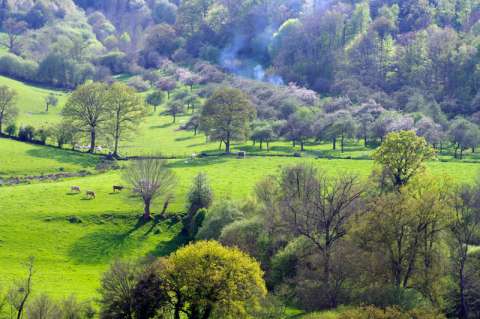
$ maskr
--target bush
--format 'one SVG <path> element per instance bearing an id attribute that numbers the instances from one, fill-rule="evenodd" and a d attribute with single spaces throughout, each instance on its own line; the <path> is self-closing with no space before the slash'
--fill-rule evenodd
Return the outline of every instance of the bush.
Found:
<path id="1" fill-rule="evenodd" d="M 229 201 L 223 201 L 213 207 L 206 216 L 202 226 L 199 230 L 197 235 L 197 239 L 217 239 L 219 238 L 224 227 L 233 222 L 241 219 L 245 216 L 238 207 L 233 202 Z"/>
<path id="2" fill-rule="evenodd" d="M 19 131 L 18 136 L 21 141 L 33 141 L 33 139 L 35 135 L 35 129 L 34 127 L 29 125 L 30 126 L 22 127 L 21 127 Z"/>
<path id="3" fill-rule="evenodd" d="M 367 306 L 369 307 L 364 307 L 348 310 L 340 314 L 339 319 L 413 319 L 411 318 L 420 319 L 442 319 L 446 317 L 431 309 L 425 309 L 419 308 L 411 310 L 406 312 L 398 308 L 393 307 L 384 309 L 376 308 L 372 306 Z"/>
<path id="4" fill-rule="evenodd" d="M 229 246 L 235 246 L 246 252 L 260 261 L 265 261 L 266 253 L 265 249 L 268 244 L 261 240 L 267 237 L 264 231 L 264 226 L 260 218 L 254 217 L 255 218 L 240 220 L 236 221 L 224 227 L 221 233 L 219 240 L 222 243 Z"/>
<path id="5" fill-rule="evenodd" d="M 98 63 L 102 66 L 107 67 L 114 74 L 118 74 L 126 71 L 126 54 L 122 52 L 111 52 L 107 54 L 102 56 L 98 59 Z"/>
<path id="6" fill-rule="evenodd" d="M 12 136 L 12 137 L 16 135 L 17 129 L 17 128 L 16 124 L 15 124 L 11 123 L 13 124 L 8 125 L 6 129 L 6 133 L 10 136 Z"/>
<path id="7" fill-rule="evenodd" d="M 4 75 L 21 80 L 32 81 L 36 81 L 36 76 L 38 68 L 38 64 L 32 61 L 26 60 L 13 54 L 8 53 L 0 56 L 0 74 Z"/>
<path id="8" fill-rule="evenodd" d="M 144 92 L 150 89 L 150 86 L 148 82 L 144 80 L 139 76 L 135 76 L 128 80 L 127 84 L 132 88 L 140 92 Z"/>
<path id="9" fill-rule="evenodd" d="M 183 226 L 183 232 L 191 238 L 194 238 L 202 224 L 205 217 L 206 211 L 211 205 L 213 198 L 213 194 L 206 175 L 200 172 L 195 178 L 192 186 L 188 195 L 187 214 L 182 220 Z"/>
<path id="10" fill-rule="evenodd" d="M 44 128 L 41 128 L 37 130 L 34 135 L 36 139 L 37 140 L 43 144 L 47 144 L 46 143 L 47 140 L 50 135 L 49 130 L 48 130 Z"/>

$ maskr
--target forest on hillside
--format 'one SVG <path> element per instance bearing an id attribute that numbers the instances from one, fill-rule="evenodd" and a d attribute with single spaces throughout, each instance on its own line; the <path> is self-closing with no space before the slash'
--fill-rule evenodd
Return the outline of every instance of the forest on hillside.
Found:
<path id="1" fill-rule="evenodd" d="M 240 1 L 206 0 L 178 1 L 159 0 L 57 1 L 21 1 L 3 0 L 0 5 L 0 21 L 3 27 L 2 42 L 6 50 L 0 57 L 0 74 L 30 82 L 70 89 L 88 80 L 112 81 L 114 76 L 129 74 L 129 85 L 142 92 L 153 86 L 168 91 L 173 87 L 172 78 L 190 85 L 220 83 L 232 75 L 239 75 L 226 84 L 238 87 L 248 94 L 262 120 L 286 120 L 300 108 L 307 106 L 315 114 L 307 116 L 315 119 L 324 112 L 324 124 L 308 125 L 307 132 L 297 132 L 292 135 L 331 139 L 332 118 L 342 118 L 344 127 L 350 126 L 352 117 L 363 133 L 345 129 L 347 136 L 372 134 L 374 138 L 382 138 L 386 132 L 401 129 L 415 129 L 436 146 L 447 139 L 452 140 L 460 151 L 478 146 L 480 139 L 480 97 L 478 93 L 479 71 L 480 2 L 473 0 L 419 0 L 397 1 L 258 0 Z M 296 116 L 297 123 L 305 116 L 300 110 Z M 284 84 L 292 90 L 283 90 Z M 452 134 L 444 135 L 449 128 Z"/>

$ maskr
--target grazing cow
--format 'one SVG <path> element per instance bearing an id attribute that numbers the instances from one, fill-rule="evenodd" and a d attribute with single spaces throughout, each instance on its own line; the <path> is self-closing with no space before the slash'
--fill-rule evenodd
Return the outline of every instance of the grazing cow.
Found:
<path id="1" fill-rule="evenodd" d="M 87 198 L 94 199 L 96 198 L 96 193 L 93 191 L 86 191 L 86 194 Z"/>
<path id="2" fill-rule="evenodd" d="M 74 193 L 72 192 L 76 193 L 80 193 L 81 191 L 80 187 L 78 186 L 71 186 L 71 192 Z"/>
<path id="3" fill-rule="evenodd" d="M 124 186 L 118 185 L 114 185 L 113 188 L 113 192 L 119 191 L 120 193 L 124 188 Z"/>

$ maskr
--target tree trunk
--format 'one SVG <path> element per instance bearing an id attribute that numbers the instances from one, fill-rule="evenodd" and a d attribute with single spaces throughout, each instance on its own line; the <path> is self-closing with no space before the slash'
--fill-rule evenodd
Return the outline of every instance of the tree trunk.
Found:
<path id="1" fill-rule="evenodd" d="M 460 262 L 459 277 L 460 303 L 459 318 L 462 319 L 467 319 L 468 317 L 468 310 L 465 299 L 465 279 L 464 275 L 465 259 L 463 256 Z"/>
<path id="2" fill-rule="evenodd" d="M 173 114 L 173 123 L 176 123 L 176 114 Z"/>
<path id="3" fill-rule="evenodd" d="M 2 130 L 3 124 L 2 116 L 0 116 L 0 136 L 2 134 Z"/>
<path id="4" fill-rule="evenodd" d="M 304 140 L 300 141 L 301 149 L 302 153 L 304 150 L 304 141 L 302 141 Z"/>
<path id="5" fill-rule="evenodd" d="M 202 319 L 206 319 L 210 318 L 211 313 L 212 311 L 212 307 L 211 305 L 207 305 L 202 317 Z"/>
<path id="6" fill-rule="evenodd" d="M 49 108 L 49 103 L 46 103 L 46 111 L 48 114 Z"/>
<path id="7" fill-rule="evenodd" d="M 144 221 L 149 221 L 151 218 L 150 205 L 151 207 L 151 200 L 147 199 L 149 200 L 144 200 L 144 216 L 143 214 Z"/>
<path id="8" fill-rule="evenodd" d="M 118 111 L 115 125 L 115 134 L 114 139 L 115 137 L 114 146 L 114 150 L 113 155 L 114 157 L 118 157 L 118 148 L 120 136 L 120 126 L 119 119 L 120 115 Z"/>
<path id="9" fill-rule="evenodd" d="M 367 135 L 365 135 L 364 138 L 364 146 L 367 147 L 368 146 L 368 142 Z"/>
<path id="10" fill-rule="evenodd" d="M 267 146 L 267 151 L 270 151 L 269 141 L 266 142 Z"/>
<path id="11" fill-rule="evenodd" d="M 95 127 L 92 127 L 91 130 L 91 137 L 90 148 L 89 152 L 92 153 L 96 152 L 95 151 L 96 135 Z"/>
<path id="12" fill-rule="evenodd" d="M 344 153 L 344 135 L 342 135 L 341 138 L 341 153 Z"/>
<path id="13" fill-rule="evenodd" d="M 263 148 L 263 140 L 260 140 L 260 150 L 264 149 Z"/>
<path id="14" fill-rule="evenodd" d="M 229 154 L 230 154 L 230 132 L 228 132 L 227 135 L 225 143 L 226 147 L 226 153 Z"/>
<path id="15" fill-rule="evenodd" d="M 226 149 L 226 153 L 228 153 L 229 155 L 230 151 L 230 140 L 228 139 L 225 143 Z"/>
<path id="16" fill-rule="evenodd" d="M 336 138 L 333 138 L 332 142 L 333 150 L 336 150 Z"/>
<path id="17" fill-rule="evenodd" d="M 199 128 L 195 127 L 194 128 L 194 136 L 198 135 L 197 134 L 197 129 Z"/>

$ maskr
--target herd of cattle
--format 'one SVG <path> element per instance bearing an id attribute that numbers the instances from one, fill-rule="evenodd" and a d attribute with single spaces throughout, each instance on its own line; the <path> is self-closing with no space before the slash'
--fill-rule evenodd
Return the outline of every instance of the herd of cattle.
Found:
<path id="1" fill-rule="evenodd" d="M 96 197 L 96 193 L 95 191 L 87 190 L 85 193 L 86 197 L 89 199 L 95 199 Z M 113 192 L 120 192 L 126 187 L 119 185 L 114 185 L 113 188 Z M 71 186 L 71 192 L 74 193 L 81 193 L 81 188 L 78 186 Z"/>

